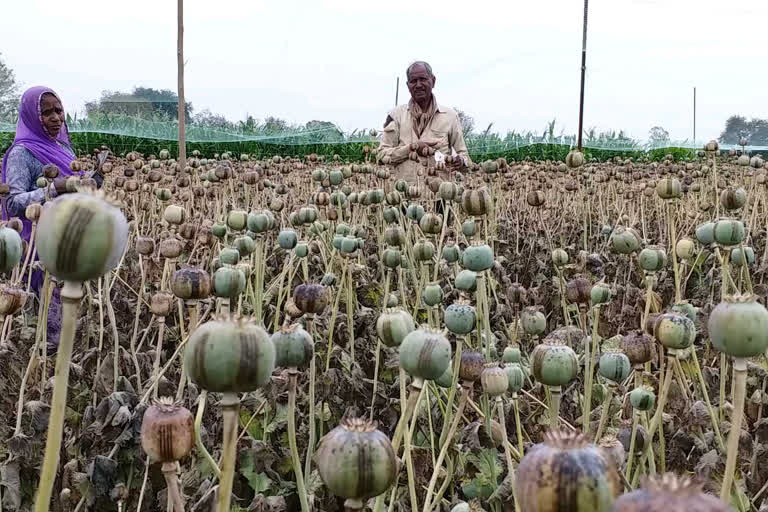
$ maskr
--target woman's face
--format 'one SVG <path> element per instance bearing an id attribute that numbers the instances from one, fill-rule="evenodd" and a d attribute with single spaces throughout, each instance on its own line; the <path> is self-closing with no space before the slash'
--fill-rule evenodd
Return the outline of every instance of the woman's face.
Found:
<path id="1" fill-rule="evenodd" d="M 64 111 L 60 101 L 53 94 L 47 93 L 41 97 L 41 112 L 42 120 L 45 130 L 50 136 L 55 138 L 58 135 L 65 120 Z"/>

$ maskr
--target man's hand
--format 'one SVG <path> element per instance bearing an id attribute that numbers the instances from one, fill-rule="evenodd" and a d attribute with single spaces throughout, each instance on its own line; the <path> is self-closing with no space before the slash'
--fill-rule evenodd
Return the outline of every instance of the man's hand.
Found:
<path id="1" fill-rule="evenodd" d="M 420 141 L 411 143 L 410 150 L 417 153 L 421 156 L 425 157 L 431 155 L 429 154 L 434 154 L 434 148 L 437 144 L 437 141 Z"/>
<path id="2" fill-rule="evenodd" d="M 457 171 L 463 170 L 467 165 L 465 158 L 459 155 L 453 155 L 455 156 L 450 156 L 446 158 L 446 163 L 452 170 Z"/>

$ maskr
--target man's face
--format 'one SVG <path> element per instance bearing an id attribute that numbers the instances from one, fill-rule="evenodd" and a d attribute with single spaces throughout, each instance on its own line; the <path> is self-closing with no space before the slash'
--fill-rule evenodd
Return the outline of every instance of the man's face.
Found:
<path id="1" fill-rule="evenodd" d="M 412 98 L 417 103 L 422 103 L 428 101 L 431 96 L 435 81 L 424 65 L 418 64 L 411 68 L 408 80 L 408 88 Z"/>

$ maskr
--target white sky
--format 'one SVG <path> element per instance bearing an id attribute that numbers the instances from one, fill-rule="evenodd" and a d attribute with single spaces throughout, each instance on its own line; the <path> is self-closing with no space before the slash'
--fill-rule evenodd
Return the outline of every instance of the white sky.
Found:
<path id="1" fill-rule="evenodd" d="M 395 77 L 401 75 L 400 102 L 408 98 L 403 74 L 410 61 L 421 58 L 431 63 L 437 78 L 436 95 L 440 103 L 460 108 L 474 117 L 480 130 L 493 121 L 495 130 L 543 130 L 547 121 L 557 117 L 557 129 L 572 135 L 577 129 L 583 4 L 581 0 L 422 1 L 308 0 L 185 0 L 186 95 L 197 111 L 207 108 L 235 120 L 273 115 L 301 123 L 314 119 L 331 121 L 345 129 L 380 127 L 394 101 Z M 585 128 L 622 129 L 643 140 L 652 126 L 662 125 L 675 140 L 692 137 L 692 87 L 698 90 L 697 140 L 718 137 L 729 114 L 768 118 L 768 41 L 762 28 L 768 16 L 768 1 L 744 0 L 734 3 L 709 0 L 590 0 Z M 176 0 L 105 0 L 9 0 L 3 4 L 0 22 L 0 51 L 23 86 L 45 84 L 58 91 L 69 111 L 81 111 L 86 101 L 99 97 L 102 90 L 131 90 L 135 85 L 176 89 Z"/>

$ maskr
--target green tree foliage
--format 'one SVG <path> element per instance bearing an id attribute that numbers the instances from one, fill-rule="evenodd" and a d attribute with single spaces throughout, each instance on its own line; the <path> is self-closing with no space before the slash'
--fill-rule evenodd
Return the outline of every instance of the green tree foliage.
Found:
<path id="1" fill-rule="evenodd" d="M 13 70 L 8 67 L 3 60 L 0 53 L 0 121 L 13 122 L 17 114 L 19 103 L 19 90 Z"/>
<path id="2" fill-rule="evenodd" d="M 149 118 L 160 117 L 168 119 L 178 119 L 178 96 L 174 91 L 167 89 L 160 90 L 146 87 L 135 87 L 131 93 L 116 91 L 103 91 L 101 97 L 97 100 L 85 103 L 86 111 L 88 116 L 103 114 L 118 114 L 136 116 L 143 118 Z M 185 118 L 190 120 L 193 109 L 191 102 L 185 102 Z"/>
<path id="3" fill-rule="evenodd" d="M 742 139 L 746 139 L 748 145 L 768 145 L 768 119 L 764 119 L 754 118 L 750 120 L 743 116 L 733 115 L 727 119 L 725 127 L 719 138 L 720 142 L 726 144 L 739 144 Z"/>

